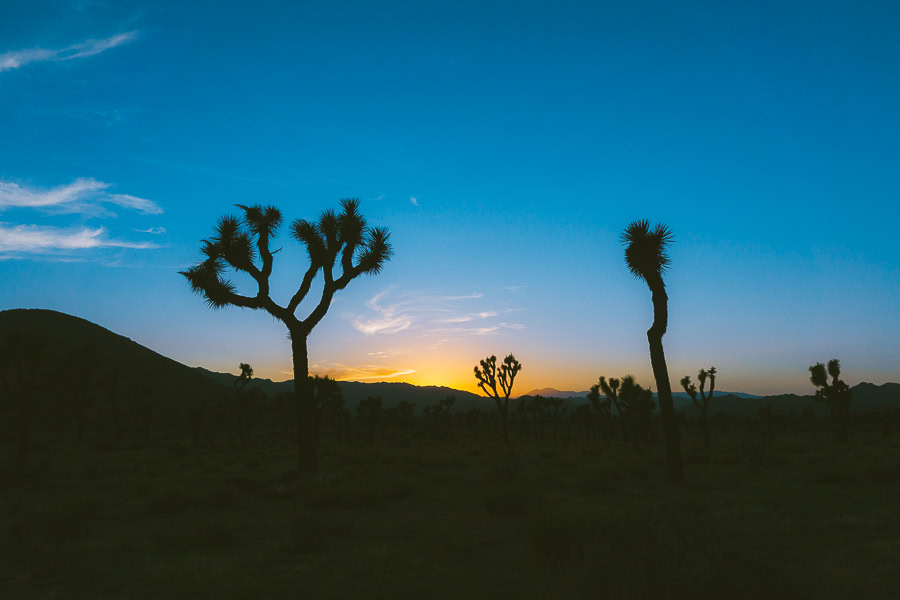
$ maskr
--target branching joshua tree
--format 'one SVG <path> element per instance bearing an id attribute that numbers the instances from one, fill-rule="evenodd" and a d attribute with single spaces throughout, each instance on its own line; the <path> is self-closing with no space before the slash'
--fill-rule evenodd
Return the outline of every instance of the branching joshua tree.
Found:
<path id="1" fill-rule="evenodd" d="M 499 368 L 497 366 L 497 357 L 493 355 L 480 361 L 480 366 L 475 366 L 473 370 L 479 386 L 489 397 L 494 399 L 500 416 L 505 444 L 509 446 L 508 423 L 509 398 L 514 384 L 514 379 L 523 366 L 515 358 L 513 354 L 506 356 Z"/>
<path id="2" fill-rule="evenodd" d="M 811 375 L 810 380 L 817 389 L 815 395 L 816 401 L 823 403 L 829 410 L 833 433 L 836 440 L 840 442 L 848 442 L 849 434 L 849 411 L 852 393 L 848 385 L 840 378 L 841 368 L 839 359 L 833 359 L 828 362 L 827 367 L 821 363 L 817 363 L 808 368 Z M 831 383 L 827 382 L 829 375 L 832 379 Z"/>
<path id="3" fill-rule="evenodd" d="M 690 376 L 683 377 L 680 382 L 682 386 L 700 413 L 701 425 L 704 438 L 704 446 L 708 451 L 710 447 L 710 435 L 708 413 L 708 409 L 714 393 L 717 369 L 713 366 L 706 370 L 700 369 L 698 373 L 698 379 L 700 383 L 699 392 L 699 399 L 697 386 L 692 382 Z M 704 390 L 707 380 L 710 384 L 708 395 Z"/>
<path id="4" fill-rule="evenodd" d="M 628 225 L 622 235 L 622 241 L 625 246 L 625 260 L 628 268 L 635 277 L 644 281 L 651 291 L 654 314 L 654 322 L 647 332 L 649 344 L 651 364 L 657 387 L 666 447 L 667 478 L 669 482 L 683 482 L 683 469 L 677 424 L 662 339 L 667 330 L 668 312 L 664 275 L 670 263 L 667 248 L 674 238 L 671 230 L 665 225 L 659 224 L 652 228 L 647 220 L 637 220 Z"/>
<path id="5" fill-rule="evenodd" d="M 326 209 L 315 223 L 297 218 L 290 226 L 291 236 L 307 248 L 309 265 L 296 292 L 286 305 L 277 304 L 270 296 L 270 281 L 275 253 L 269 246 L 282 225 L 282 213 L 274 206 L 237 206 L 243 212 L 240 218 L 230 215 L 221 218 L 215 228 L 213 237 L 201 241 L 202 261 L 181 273 L 189 282 L 193 291 L 201 295 L 210 307 L 216 309 L 232 306 L 266 311 L 287 326 L 292 346 L 295 394 L 298 402 L 299 465 L 302 472 L 316 472 L 318 467 L 315 436 L 315 406 L 308 375 L 308 336 L 328 311 L 335 293 L 344 288 L 359 275 L 379 273 L 392 254 L 388 229 L 379 227 L 369 227 L 359 211 L 359 202 L 355 199 L 341 200 L 341 213 Z M 320 271 L 324 282 L 318 303 L 305 318 L 298 318 L 295 312 L 309 293 L 314 280 Z M 229 269 L 248 274 L 256 283 L 257 293 L 252 296 L 239 294 L 234 283 L 222 276 Z"/>
<path id="6" fill-rule="evenodd" d="M 611 415 L 611 406 L 615 406 L 618 419 L 620 423 L 624 443 L 628 442 L 627 430 L 623 407 L 620 401 L 618 393 L 621 381 L 617 378 L 610 378 L 607 382 L 606 376 L 601 376 L 597 384 L 600 392 L 605 396 L 607 400 L 611 405 L 608 409 Z"/>

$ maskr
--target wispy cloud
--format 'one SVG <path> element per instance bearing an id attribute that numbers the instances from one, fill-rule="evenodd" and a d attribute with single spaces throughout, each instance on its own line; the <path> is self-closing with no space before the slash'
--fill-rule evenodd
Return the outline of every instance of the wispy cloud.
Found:
<path id="1" fill-rule="evenodd" d="M 435 328 L 428 331 L 431 333 L 449 333 L 475 335 L 487 335 L 495 332 L 500 328 L 497 326 L 488 326 L 484 327 L 477 327 L 465 328 L 461 327 L 441 328 Z"/>
<path id="2" fill-rule="evenodd" d="M 464 315 L 442 319 L 439 319 L 435 322 L 448 324 L 469 322 L 478 319 L 484 319 L 498 316 L 498 313 L 493 311 L 484 311 L 477 313 Z"/>
<path id="3" fill-rule="evenodd" d="M 411 204 L 418 207 L 419 205 L 418 199 L 414 196 L 411 196 L 410 199 Z"/>
<path id="4" fill-rule="evenodd" d="M 158 235 L 167 233 L 167 229 L 164 227 L 151 227 L 147 229 L 135 229 L 133 230 L 140 233 L 144 233 Z"/>
<path id="5" fill-rule="evenodd" d="M 34 48 L 15 51 L 9 51 L 0 55 L 0 72 L 17 69 L 31 63 L 47 61 L 64 61 L 93 56 L 105 51 L 133 40 L 137 35 L 136 30 L 117 34 L 111 37 L 103 39 L 92 39 L 60 49 L 55 49 Z"/>
<path id="6" fill-rule="evenodd" d="M 0 252 L 13 252 L 36 253 L 97 248 L 115 248 L 146 249 L 159 248 L 156 244 L 145 242 L 130 242 L 107 238 L 105 227 L 91 228 L 83 227 L 75 229 L 65 229 L 54 227 L 31 225 L 18 225 L 10 226 L 5 223 L 0 223 Z"/>
<path id="7" fill-rule="evenodd" d="M 160 206 L 151 200 L 126 194 L 113 194 L 106 191 L 113 185 L 91 178 L 79 178 L 71 183 L 50 188 L 40 188 L 22 185 L 14 182 L 0 180 L 0 211 L 9 208 L 31 208 L 49 210 L 57 212 L 91 214 L 95 216 L 109 214 L 102 204 L 111 204 L 146 214 L 160 214 L 164 212 Z"/>
<path id="8" fill-rule="evenodd" d="M 339 381 L 360 381 L 381 380 L 390 379 L 410 374 L 415 373 L 416 369 L 407 369 L 387 367 L 379 365 L 373 365 L 353 366 L 336 363 L 325 365 L 320 364 L 311 366 L 311 370 L 312 374 L 327 375 Z"/>
<path id="9" fill-rule="evenodd" d="M 381 333 L 392 334 L 419 326 L 422 321 L 432 321 L 436 315 L 458 312 L 458 302 L 469 300 L 479 299 L 483 296 L 480 292 L 460 296 L 419 293 L 395 293 L 389 288 L 377 294 L 366 303 L 367 307 L 377 314 L 375 318 L 356 316 L 351 323 L 358 330 L 368 335 Z M 443 318 L 455 318 L 451 316 Z"/>

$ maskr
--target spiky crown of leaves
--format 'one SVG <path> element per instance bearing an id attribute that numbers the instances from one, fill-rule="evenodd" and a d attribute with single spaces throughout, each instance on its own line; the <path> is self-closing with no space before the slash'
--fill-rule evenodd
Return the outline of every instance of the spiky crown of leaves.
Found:
<path id="1" fill-rule="evenodd" d="M 628 225 L 622 235 L 621 240 L 625 248 L 625 259 L 629 270 L 635 277 L 648 281 L 662 277 L 668 269 L 671 261 L 667 249 L 674 239 L 674 235 L 669 227 L 661 223 L 651 227 L 649 220 L 636 220 Z"/>

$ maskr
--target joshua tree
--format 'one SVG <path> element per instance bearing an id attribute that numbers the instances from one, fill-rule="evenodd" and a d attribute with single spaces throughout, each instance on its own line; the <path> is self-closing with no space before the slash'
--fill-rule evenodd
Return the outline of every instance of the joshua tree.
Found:
<path id="1" fill-rule="evenodd" d="M 652 413 L 655 407 L 652 398 L 652 390 L 644 388 L 636 382 L 636 378 L 632 375 L 627 375 L 622 379 L 618 397 L 618 406 L 622 409 L 621 417 L 626 425 L 631 441 L 636 449 L 640 450 L 642 440 L 649 437 Z"/>
<path id="2" fill-rule="evenodd" d="M 611 398 L 606 393 L 601 394 L 601 385 L 599 383 L 591 386 L 588 397 L 590 404 L 598 418 L 599 428 L 600 434 L 602 435 L 604 444 L 608 444 L 609 440 L 611 425 Z M 606 382 L 605 378 L 601 376 L 601 381 Z"/>
<path id="3" fill-rule="evenodd" d="M 296 292 L 285 306 L 277 304 L 270 296 L 270 280 L 275 252 L 269 248 L 282 223 L 282 213 L 274 206 L 238 206 L 243 214 L 241 218 L 229 215 L 220 219 L 212 237 L 201 241 L 203 261 L 180 273 L 189 280 L 193 291 L 201 295 L 210 307 L 215 309 L 233 306 L 266 311 L 287 326 L 292 346 L 295 394 L 298 402 L 299 467 L 304 472 L 317 472 L 315 409 L 314 400 L 308 377 L 308 336 L 326 313 L 336 292 L 344 288 L 359 275 L 379 273 L 392 254 L 388 229 L 368 227 L 356 199 L 341 200 L 342 211 L 324 210 L 316 223 L 298 219 L 292 222 L 290 234 L 307 248 L 309 265 Z M 237 294 L 235 285 L 222 275 L 228 268 L 249 274 L 256 283 L 257 291 L 255 297 Z M 310 291 L 313 281 L 320 270 L 324 281 L 320 298 L 314 309 L 302 320 L 295 313 Z M 337 265 L 340 269 L 340 275 L 334 272 Z"/>
<path id="4" fill-rule="evenodd" d="M 821 363 L 817 363 L 808 368 L 811 375 L 810 380 L 817 389 L 815 395 L 816 401 L 823 403 L 829 410 L 834 437 L 838 442 L 846 442 L 849 437 L 849 410 L 852 394 L 850 388 L 840 377 L 841 369 L 839 359 L 833 359 L 828 362 L 827 367 Z M 832 379 L 831 383 L 827 382 L 829 375 Z"/>
<path id="5" fill-rule="evenodd" d="M 509 399 L 513 386 L 515 377 L 523 366 L 515 358 L 513 354 L 506 356 L 498 370 L 496 356 L 494 355 L 480 361 L 480 366 L 474 366 L 474 372 L 480 388 L 490 397 L 494 399 L 500 416 L 505 444 L 509 446 L 508 425 L 508 415 Z"/>
<path id="6" fill-rule="evenodd" d="M 622 431 L 623 443 L 627 443 L 627 431 L 624 412 L 624 408 L 620 402 L 618 391 L 619 391 L 621 381 L 617 378 L 611 378 L 607 381 L 605 376 L 601 376 L 597 384 L 599 389 L 606 398 L 608 402 L 615 406 L 617 415 Z M 611 414 L 611 405 L 608 410 Z"/>
<path id="7" fill-rule="evenodd" d="M 253 368 L 248 363 L 240 363 L 241 374 L 233 381 L 233 385 L 235 392 L 234 404 L 235 410 L 235 417 L 240 446 L 243 448 L 247 445 L 249 436 L 248 427 L 249 411 L 246 405 L 246 399 L 242 393 L 244 389 L 249 383 L 253 376 Z"/>
<path id="8" fill-rule="evenodd" d="M 699 399 L 697 386 L 692 382 L 690 376 L 683 377 L 680 382 L 685 391 L 689 396 L 700 413 L 701 423 L 704 439 L 704 446 L 707 451 L 710 447 L 710 436 L 708 414 L 708 408 L 713 396 L 715 388 L 716 369 L 714 366 L 706 370 L 700 369 L 698 373 L 698 379 L 700 383 L 699 392 Z M 708 394 L 705 391 L 705 385 L 708 379 L 710 386 Z"/>
<path id="9" fill-rule="evenodd" d="M 647 220 L 637 220 L 628 225 L 622 236 L 627 267 L 635 277 L 644 281 L 651 291 L 654 314 L 654 322 L 647 332 L 649 344 L 651 364 L 658 391 L 666 448 L 667 478 L 669 482 L 681 482 L 684 478 L 678 431 L 662 339 L 667 329 L 668 311 L 664 275 L 670 263 L 667 248 L 673 238 L 671 230 L 665 225 L 659 224 L 652 228 Z"/>
<path id="10" fill-rule="evenodd" d="M 382 406 L 382 400 L 381 396 L 369 396 L 365 399 L 360 401 L 357 410 L 358 415 L 361 421 L 366 424 L 368 430 L 370 442 L 374 441 L 376 428 L 381 418 Z"/>
<path id="11" fill-rule="evenodd" d="M 310 384 L 314 392 L 314 398 L 316 422 L 315 438 L 318 443 L 320 436 L 320 431 L 323 415 L 327 412 L 333 414 L 342 410 L 344 405 L 342 392 L 336 380 L 326 377 L 315 376 L 310 378 Z"/>

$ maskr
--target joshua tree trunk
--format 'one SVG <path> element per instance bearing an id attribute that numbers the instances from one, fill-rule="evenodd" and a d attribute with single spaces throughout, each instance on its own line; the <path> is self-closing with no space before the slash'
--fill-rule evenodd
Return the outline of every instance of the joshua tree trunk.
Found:
<path id="1" fill-rule="evenodd" d="M 316 443 L 316 413 L 311 385 L 309 379 L 308 355 L 307 346 L 307 333 L 300 331 L 291 331 L 295 393 L 298 409 L 298 446 L 299 468 L 302 473 L 316 473 L 318 469 Z"/>
<path id="2" fill-rule="evenodd" d="M 701 412 L 701 422 L 704 440 L 704 446 L 705 450 L 710 450 L 710 436 L 708 415 L 706 406 Z"/>
<path id="3" fill-rule="evenodd" d="M 652 301 L 654 309 L 654 321 L 647 333 L 650 350 L 651 365 L 656 382 L 666 448 L 667 478 L 669 482 L 675 483 L 683 481 L 683 470 L 677 426 L 672 395 L 662 340 L 667 328 L 667 296 L 661 276 L 658 280 L 648 282 L 652 293 Z"/>
<path id="4" fill-rule="evenodd" d="M 508 426 L 508 398 L 502 403 L 498 399 L 498 406 L 501 418 L 502 429 L 504 438 L 504 442 L 507 447 L 509 445 Z"/>

